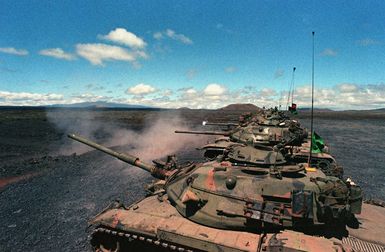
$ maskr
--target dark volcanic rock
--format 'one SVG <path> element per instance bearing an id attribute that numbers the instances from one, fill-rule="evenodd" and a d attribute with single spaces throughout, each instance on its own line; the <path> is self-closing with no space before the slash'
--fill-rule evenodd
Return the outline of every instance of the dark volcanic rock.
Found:
<path id="1" fill-rule="evenodd" d="M 180 117 L 187 124 L 193 126 L 200 125 L 203 119 L 215 122 L 226 122 L 236 120 L 241 112 L 254 111 L 259 108 L 253 106 L 241 111 L 237 105 L 229 107 L 236 110 L 191 110 L 149 111 L 99 110 L 87 111 L 55 110 L 48 119 L 45 110 L 14 110 L 0 111 L 0 179 L 38 172 L 37 176 L 0 188 L 0 251 L 90 251 L 86 222 L 116 198 L 120 198 L 127 205 L 144 196 L 143 185 L 152 180 L 151 176 L 143 171 L 96 151 L 87 152 L 81 155 L 59 155 L 60 150 L 66 150 L 71 143 L 65 135 L 72 131 L 79 132 L 79 125 L 87 119 L 92 120 L 85 129 L 85 134 L 92 129 L 101 143 L 110 137 L 110 132 L 91 127 L 98 123 L 104 126 L 114 125 L 116 127 L 139 131 L 145 127 L 146 121 L 155 121 L 160 117 L 165 118 Z M 385 160 L 385 121 L 384 112 L 370 116 L 365 113 L 333 111 L 329 113 L 316 113 L 314 129 L 326 140 L 337 160 L 344 167 L 345 175 L 351 177 L 363 188 L 366 198 L 378 198 L 385 200 L 384 168 Z M 198 158 L 199 154 L 184 150 L 179 157 L 181 161 Z M 68 123 L 69 128 L 56 127 L 52 122 L 53 117 Z M 301 122 L 309 126 L 308 114 L 300 113 Z M 187 146 L 190 151 L 199 146 Z"/>
<path id="2" fill-rule="evenodd" d="M 58 157 L 57 161 L 47 163 L 46 173 L 32 179 L 7 186 L 0 191 L 0 201 L 1 209 L 0 222 L 3 226 L 0 230 L 0 251 L 85 251 L 90 250 L 88 239 L 87 226 L 87 220 L 98 213 L 113 200 L 119 198 L 124 202 L 130 203 L 144 196 L 143 184 L 150 181 L 150 175 L 140 170 L 133 168 L 122 162 L 114 160 L 95 151 L 78 156 Z"/>

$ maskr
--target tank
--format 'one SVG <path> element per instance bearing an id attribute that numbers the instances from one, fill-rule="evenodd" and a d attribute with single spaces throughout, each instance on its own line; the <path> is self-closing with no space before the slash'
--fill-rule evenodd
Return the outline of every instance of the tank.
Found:
<path id="1" fill-rule="evenodd" d="M 307 129 L 301 128 L 298 122 L 294 120 L 287 120 L 276 124 L 267 124 L 267 122 L 256 123 L 256 122 L 249 123 L 245 125 L 239 125 L 231 130 L 225 131 L 196 131 L 180 130 L 176 130 L 175 133 L 190 134 L 215 135 L 228 137 L 232 142 L 246 143 L 251 145 L 256 144 L 270 145 L 274 145 L 284 140 L 290 139 L 293 145 L 301 145 L 302 141 L 308 136 Z M 216 125 L 220 123 L 207 123 L 204 125 Z M 224 125 L 228 125 L 226 122 Z"/>
<path id="2" fill-rule="evenodd" d="M 244 144 L 252 146 L 257 146 L 261 145 L 272 146 L 279 144 L 285 146 L 284 152 L 287 158 L 299 163 L 308 161 L 311 139 L 306 129 L 301 127 L 300 123 L 295 120 L 291 120 L 286 117 L 275 117 L 273 122 L 270 117 L 264 119 L 257 123 L 255 119 L 244 125 L 240 125 L 228 131 L 188 131 L 176 130 L 175 133 L 190 134 L 217 135 L 222 136 L 198 149 L 204 150 L 204 157 L 209 160 L 214 160 L 217 156 L 222 154 L 225 149 L 231 146 Z M 342 178 L 343 174 L 343 169 L 336 161 L 333 156 L 328 153 L 328 146 L 322 146 L 322 152 L 312 153 L 311 165 L 321 169 L 325 174 Z M 211 125 L 217 125 L 213 123 Z"/>
<path id="3" fill-rule="evenodd" d="M 216 135 L 221 137 L 216 139 L 213 143 L 205 144 L 201 149 L 205 150 L 205 157 L 212 159 L 216 157 L 225 148 L 234 143 L 241 143 L 253 146 L 256 145 L 263 145 L 272 146 L 283 142 L 295 146 L 301 146 L 308 134 L 306 129 L 301 128 L 296 121 L 286 121 L 276 125 L 269 125 L 253 123 L 250 123 L 246 125 L 240 125 L 228 131 L 198 131 L 176 130 L 175 133 L 190 134 Z"/>
<path id="4" fill-rule="evenodd" d="M 141 161 L 138 157 L 117 152 L 71 133 L 68 137 L 106 153 L 132 165 L 147 171 L 158 180 L 146 187 L 147 197 L 129 206 L 125 206 L 122 202 L 114 202 L 89 222 L 93 229 L 91 243 L 94 251 L 151 251 L 155 250 L 198 251 L 346 251 L 355 246 L 367 246 L 377 249 L 384 249 L 385 240 L 383 236 L 374 238 L 367 229 L 382 235 L 385 231 L 384 225 L 375 225 L 377 219 L 384 219 L 385 213 L 383 208 L 362 203 L 362 190 L 351 180 L 344 181 L 338 178 L 326 175 L 319 169 L 313 168 L 301 163 L 293 163 L 285 159 L 280 146 L 275 147 L 239 145 L 229 148 L 215 160 L 207 162 L 179 164 L 174 156 L 169 156 L 165 162 L 155 161 L 152 165 Z M 362 212 L 363 218 L 354 217 Z"/>

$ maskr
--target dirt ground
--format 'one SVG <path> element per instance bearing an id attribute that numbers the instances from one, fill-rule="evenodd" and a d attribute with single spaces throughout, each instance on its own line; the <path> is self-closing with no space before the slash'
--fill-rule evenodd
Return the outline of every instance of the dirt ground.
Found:
<path id="1" fill-rule="evenodd" d="M 239 112 L 230 111 L 190 110 L 151 111 L 145 110 L 124 110 L 36 109 L 2 109 L 0 115 L 0 251 L 89 251 L 87 221 L 115 199 L 119 198 L 127 205 L 144 196 L 143 185 L 153 179 L 147 173 L 101 153 L 76 143 L 66 137 L 68 133 L 75 132 L 122 151 L 128 151 L 137 155 L 141 154 L 146 161 L 163 156 L 169 151 L 178 154 L 180 161 L 189 159 L 200 160 L 202 154 L 194 149 L 210 139 L 206 137 L 176 136 L 172 132 L 176 129 L 202 129 L 200 125 L 202 120 L 219 121 L 237 120 Z M 364 190 L 367 198 L 377 198 L 385 200 L 385 116 L 379 112 L 370 114 L 351 112 L 326 112 L 317 114 L 315 120 L 315 129 L 328 143 L 333 154 L 345 170 L 345 175 L 353 178 Z M 300 114 L 300 119 L 305 126 L 309 126 L 308 114 Z"/>

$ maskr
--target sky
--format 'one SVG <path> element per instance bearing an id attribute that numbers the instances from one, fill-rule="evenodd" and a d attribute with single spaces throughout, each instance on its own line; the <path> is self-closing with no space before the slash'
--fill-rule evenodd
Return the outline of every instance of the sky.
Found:
<path id="1" fill-rule="evenodd" d="M 294 84 L 294 101 L 300 107 L 309 107 L 311 100 L 312 64 L 313 41 L 312 32 L 314 31 L 314 61 L 315 106 L 336 109 L 372 109 L 385 107 L 385 2 L 381 0 L 375 1 L 309 1 L 258 0 L 250 1 L 179 1 L 166 0 L 94 1 L 14 1 L 0 0 L 0 105 L 42 105 L 102 101 L 170 108 L 188 107 L 193 108 L 218 108 L 233 103 L 252 103 L 258 106 L 286 106 L 289 87 Z M 293 66 L 296 68 L 293 82 Z"/>

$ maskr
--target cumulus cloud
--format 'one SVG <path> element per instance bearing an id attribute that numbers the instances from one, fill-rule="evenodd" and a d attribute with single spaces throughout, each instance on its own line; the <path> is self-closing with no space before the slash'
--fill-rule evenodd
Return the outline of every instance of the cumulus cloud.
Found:
<path id="1" fill-rule="evenodd" d="M 198 96 L 198 91 L 193 88 L 189 88 L 185 90 L 182 90 L 182 93 L 181 98 L 185 100 L 188 100 L 193 99 Z"/>
<path id="2" fill-rule="evenodd" d="M 333 57 L 337 56 L 338 52 L 335 50 L 331 48 L 326 48 L 321 52 L 321 56 L 326 56 Z"/>
<path id="3" fill-rule="evenodd" d="M 25 56 L 29 54 L 29 52 L 27 50 L 23 49 L 17 49 L 13 47 L 2 47 L 1 49 L 0 47 L 0 52 L 7 53 L 7 54 L 11 54 L 19 56 Z"/>
<path id="4" fill-rule="evenodd" d="M 20 92 L 16 92 L 0 91 L 0 105 L 8 105 L 29 106 L 33 106 L 53 104 L 60 102 L 62 102 L 64 97 L 60 94 L 42 94 L 38 93 Z"/>
<path id="5" fill-rule="evenodd" d="M 210 84 L 200 90 L 192 87 L 181 88 L 177 90 L 177 95 L 164 97 L 161 92 L 153 97 L 134 96 L 124 101 L 128 103 L 141 104 L 158 107 L 176 108 L 180 107 L 201 108 L 213 109 L 223 107 L 232 103 L 252 103 L 258 106 L 272 107 L 286 104 L 287 98 L 287 90 L 282 90 L 279 94 L 276 90 L 269 88 L 245 87 L 240 89 L 230 90 L 223 84 Z M 319 87 L 315 89 L 315 107 L 337 109 L 365 109 L 385 107 L 385 84 L 360 85 L 352 83 L 343 83 L 338 85 L 330 87 Z M 294 93 L 294 100 L 300 108 L 311 106 L 311 89 L 310 85 L 304 85 L 297 87 Z"/>
<path id="6" fill-rule="evenodd" d="M 164 30 L 166 31 L 159 32 L 155 32 L 153 35 L 154 38 L 158 40 L 164 39 L 167 38 L 174 39 L 172 40 L 178 41 L 184 44 L 189 44 L 187 45 L 193 44 L 193 41 L 188 37 L 182 34 L 179 34 L 174 31 L 175 30 L 169 29 Z"/>
<path id="7" fill-rule="evenodd" d="M 338 88 L 341 93 L 349 93 L 356 92 L 358 90 L 358 86 L 356 84 L 344 83 L 343 83 L 338 85 Z"/>
<path id="8" fill-rule="evenodd" d="M 222 85 L 214 83 L 210 84 L 209 83 L 203 91 L 204 94 L 208 96 L 218 96 L 223 95 L 226 91 L 226 87 L 225 87 Z"/>
<path id="9" fill-rule="evenodd" d="M 156 88 L 150 85 L 142 83 L 141 83 L 134 86 L 130 87 L 126 90 L 126 93 L 129 94 L 138 96 L 142 96 L 148 94 L 156 92 Z"/>
<path id="10" fill-rule="evenodd" d="M 96 95 L 92 93 L 83 93 L 85 94 L 72 95 L 69 100 L 65 101 L 66 105 L 68 103 L 74 103 L 89 102 L 106 101 L 109 99 L 111 99 L 111 97 L 104 96 L 100 95 Z"/>
<path id="11" fill-rule="evenodd" d="M 0 91 L 0 105 L 44 105 L 61 103 L 63 104 L 83 102 L 102 101 L 116 102 L 132 104 L 146 105 L 156 107 L 173 108 L 184 107 L 214 109 L 222 107 L 232 103 L 252 103 L 258 106 L 272 107 L 286 104 L 287 98 L 287 91 L 282 89 L 279 93 L 275 90 L 267 87 L 261 88 L 254 86 L 247 86 L 237 89 L 230 89 L 223 84 L 211 83 L 200 89 L 192 87 L 188 87 L 180 88 L 174 91 L 170 89 L 158 90 L 147 84 L 141 83 L 127 89 L 128 96 L 124 98 L 118 96 L 117 98 L 94 94 L 89 91 L 83 94 L 78 94 L 68 97 L 58 94 L 42 94 L 36 93 Z M 385 84 L 374 84 L 362 85 L 354 83 L 342 83 L 337 85 L 329 87 L 324 87 L 316 86 L 315 93 L 315 107 L 337 109 L 368 109 L 385 107 Z M 294 92 L 294 100 L 300 108 L 309 107 L 311 104 L 311 87 L 309 83 L 306 85 L 299 85 Z"/>
<path id="12" fill-rule="evenodd" d="M 134 33 L 130 32 L 123 28 L 115 28 L 117 29 L 111 31 L 106 35 L 99 35 L 98 37 L 102 39 L 117 43 L 123 45 L 127 46 L 131 48 L 142 49 L 146 46 L 146 42 L 141 38 L 135 35 Z"/>
<path id="13" fill-rule="evenodd" d="M 365 46 L 363 47 L 374 45 L 379 45 L 383 43 L 380 41 L 368 38 L 364 38 L 366 39 L 357 40 L 356 43 L 361 46 Z"/>
<path id="14" fill-rule="evenodd" d="M 90 44 L 76 44 L 76 50 L 78 55 L 88 60 L 91 64 L 103 66 L 103 61 L 114 61 L 112 60 L 120 61 L 124 61 L 131 62 L 133 65 L 137 60 L 141 58 L 147 58 L 147 54 L 142 51 L 130 51 L 125 48 L 104 44 L 98 43 Z"/>
<path id="15" fill-rule="evenodd" d="M 72 54 L 64 52 L 61 48 L 51 48 L 49 49 L 44 49 L 39 52 L 40 55 L 42 55 L 56 58 L 60 59 L 69 60 L 67 61 L 74 60 L 76 57 Z"/>
<path id="16" fill-rule="evenodd" d="M 385 106 L 385 84 L 369 85 L 361 85 L 349 83 L 343 83 L 332 87 L 318 88 L 315 89 L 315 107 L 322 107 L 338 109 L 353 109 L 376 108 Z M 311 92 L 310 86 L 306 85 L 296 89 L 294 100 L 296 100 L 298 104 L 304 104 L 301 106 L 310 106 Z"/>

